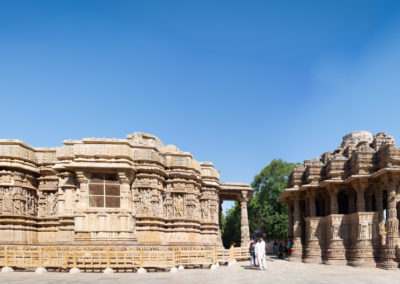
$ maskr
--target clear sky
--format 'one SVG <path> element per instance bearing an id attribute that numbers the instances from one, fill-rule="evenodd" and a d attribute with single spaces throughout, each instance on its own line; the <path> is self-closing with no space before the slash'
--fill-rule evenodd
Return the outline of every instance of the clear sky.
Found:
<path id="1" fill-rule="evenodd" d="M 223 181 L 251 182 L 256 174 L 275 157 L 298 163 L 335 148 L 346 133 L 358 130 L 384 131 L 400 140 L 400 1 L 338 1 L 204 1 L 12 1 L 0 0 L 0 93 L 1 111 L 0 137 L 20 139 L 34 146 L 60 146 L 63 140 L 90 137 L 124 138 L 126 134 L 139 131 L 155 134 L 166 144 L 174 144 L 184 151 L 190 151 L 199 161 L 212 161 L 219 170 Z"/>

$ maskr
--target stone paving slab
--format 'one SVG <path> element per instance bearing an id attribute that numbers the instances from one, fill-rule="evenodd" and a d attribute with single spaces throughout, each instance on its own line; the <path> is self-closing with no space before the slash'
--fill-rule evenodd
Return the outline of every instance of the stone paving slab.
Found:
<path id="1" fill-rule="evenodd" d="M 382 284 L 389 283 L 400 283 L 400 270 L 390 271 L 372 268 L 355 268 L 347 266 L 331 266 L 314 264 L 294 263 L 280 260 L 276 260 L 271 262 L 267 262 L 267 271 L 262 271 L 249 269 L 248 262 L 240 262 L 230 267 L 222 266 L 216 270 L 204 269 L 187 269 L 176 273 L 162 272 L 154 272 L 145 274 L 129 273 L 116 273 L 112 274 L 90 273 L 90 272 L 72 275 L 67 273 L 57 272 L 51 272 L 44 274 L 36 274 L 32 272 L 25 272 L 3 273 L 0 276 L 0 283 L 5 283 L 9 284 L 18 283 L 44 283 L 48 284 L 53 283 L 61 284 L 68 283 L 122 284 L 127 283 L 191 283 L 195 284 L 218 283 L 225 283 L 229 284 L 236 283 L 275 283 L 279 284 L 290 283 L 324 283 L 328 284 L 349 283 L 378 283 Z"/>

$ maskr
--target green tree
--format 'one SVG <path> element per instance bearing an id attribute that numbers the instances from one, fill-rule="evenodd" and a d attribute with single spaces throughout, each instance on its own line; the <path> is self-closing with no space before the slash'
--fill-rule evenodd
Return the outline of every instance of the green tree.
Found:
<path id="1" fill-rule="evenodd" d="M 269 239 L 283 239 L 287 237 L 288 217 L 287 206 L 284 204 L 276 202 L 278 198 L 287 186 L 288 176 L 293 170 L 296 164 L 285 162 L 280 159 L 273 159 L 269 165 L 262 169 L 260 173 L 256 175 L 252 184 L 251 184 L 254 190 L 254 198 L 250 203 L 248 208 L 249 212 L 249 222 L 251 234 L 252 234 L 257 230 L 264 231 Z"/>
<path id="2" fill-rule="evenodd" d="M 240 244 L 240 237 L 241 232 L 240 228 L 241 224 L 240 214 L 241 214 L 240 210 L 240 206 L 236 202 L 234 206 L 227 211 L 226 215 L 223 219 L 223 223 L 222 224 L 223 226 L 221 234 L 222 236 L 222 241 L 225 248 L 229 248 L 232 244 Z"/>
<path id="3" fill-rule="evenodd" d="M 248 207 L 248 213 L 250 232 L 252 237 L 257 231 L 266 233 L 268 239 L 283 239 L 287 237 L 288 218 L 287 205 L 277 202 L 278 198 L 287 186 L 288 176 L 297 164 L 285 162 L 280 159 L 273 159 L 255 178 L 251 185 L 254 190 L 254 195 Z M 224 246 L 228 248 L 233 243 L 240 244 L 240 207 L 237 202 L 227 213 L 224 219 L 223 226 L 222 237 Z"/>

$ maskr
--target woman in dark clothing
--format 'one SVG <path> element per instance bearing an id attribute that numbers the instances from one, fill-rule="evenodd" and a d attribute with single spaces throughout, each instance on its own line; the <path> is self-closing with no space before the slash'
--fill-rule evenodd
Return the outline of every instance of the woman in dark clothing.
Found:
<path id="1" fill-rule="evenodd" d="M 255 247 L 254 242 L 251 242 L 249 249 L 250 257 L 250 268 L 252 268 L 256 267 L 255 258 Z"/>

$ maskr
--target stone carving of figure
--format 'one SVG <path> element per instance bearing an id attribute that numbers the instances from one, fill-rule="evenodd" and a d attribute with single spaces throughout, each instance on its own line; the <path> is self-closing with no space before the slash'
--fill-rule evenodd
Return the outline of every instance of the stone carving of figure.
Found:
<path id="1" fill-rule="evenodd" d="M 154 189 L 152 192 L 152 212 L 153 216 L 159 216 L 162 212 L 162 202 L 160 198 L 160 193 L 158 190 Z"/>
<path id="2" fill-rule="evenodd" d="M 170 193 L 166 193 L 164 199 L 164 213 L 167 217 L 168 218 L 172 218 L 173 216 L 172 199 L 171 195 Z"/>
<path id="3" fill-rule="evenodd" d="M 22 204 L 21 200 L 16 199 L 15 201 L 14 199 L 14 214 L 17 215 L 21 215 L 22 213 Z"/>
<path id="4" fill-rule="evenodd" d="M 199 207 L 199 201 L 197 200 L 195 201 L 194 214 L 194 219 L 198 220 L 201 215 Z"/>
<path id="5" fill-rule="evenodd" d="M 164 205 L 163 203 L 165 199 L 165 193 L 159 192 L 157 208 L 158 216 L 163 216 L 164 212 Z"/>
<path id="6" fill-rule="evenodd" d="M 141 211 L 140 213 L 144 215 L 150 213 L 150 192 L 148 190 L 144 189 L 141 192 Z"/>
<path id="7" fill-rule="evenodd" d="M 195 214 L 194 206 L 192 205 L 188 205 L 187 208 L 187 215 L 189 216 L 186 216 L 190 219 L 194 219 L 194 212 Z"/>
<path id="8" fill-rule="evenodd" d="M 32 194 L 28 193 L 27 194 L 26 211 L 31 215 L 35 215 L 35 209 L 34 196 Z"/>
<path id="9" fill-rule="evenodd" d="M 48 215 L 55 215 L 56 213 L 56 208 L 57 204 L 56 195 L 55 193 L 50 193 L 49 195 L 48 193 L 47 200 L 48 206 L 47 211 Z"/>
<path id="10" fill-rule="evenodd" d="M 3 206 L 4 192 L 4 188 L 1 188 L 0 186 L 0 215 L 2 212 Z"/>
<path id="11" fill-rule="evenodd" d="M 366 239 L 368 234 L 368 224 L 360 224 L 359 231 L 359 235 L 360 239 Z"/>
<path id="12" fill-rule="evenodd" d="M 217 208 L 215 204 L 211 204 L 210 209 L 210 211 L 211 221 L 215 223 L 218 223 L 218 213 L 216 208 Z"/>
<path id="13" fill-rule="evenodd" d="M 384 222 L 380 222 L 379 225 L 379 233 L 381 236 L 385 235 L 385 224 Z"/>
<path id="14" fill-rule="evenodd" d="M 315 239 L 316 235 L 316 228 L 312 226 L 310 226 L 310 234 L 309 239 Z"/>
<path id="15" fill-rule="evenodd" d="M 207 221 L 208 221 L 209 217 L 208 210 L 208 205 L 207 201 L 203 201 L 202 203 L 201 201 L 201 214 L 202 220 Z"/>
<path id="16" fill-rule="evenodd" d="M 175 217 L 183 217 L 184 213 L 184 207 L 183 209 L 184 204 L 183 203 L 183 199 L 182 195 L 176 195 L 174 199 L 174 207 Z"/>
<path id="17" fill-rule="evenodd" d="M 3 197 L 3 212 L 11 213 L 12 209 L 12 190 L 10 189 L 6 189 L 6 190 Z"/>
<path id="18" fill-rule="evenodd" d="M 332 239 L 337 239 L 339 236 L 339 228 L 338 226 L 334 226 L 334 224 L 331 228 Z"/>

